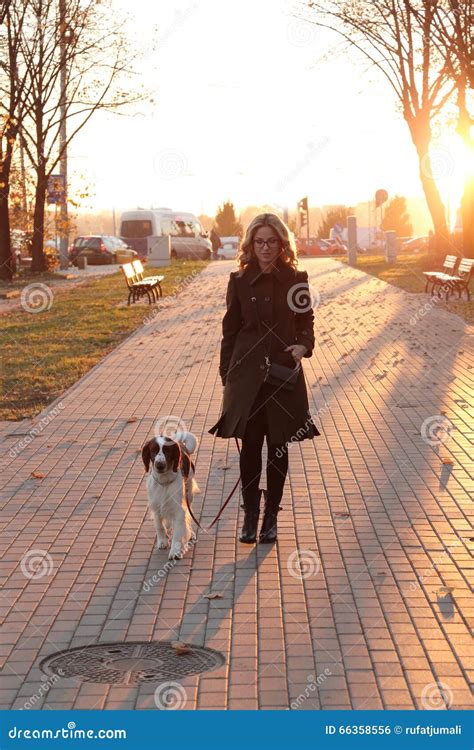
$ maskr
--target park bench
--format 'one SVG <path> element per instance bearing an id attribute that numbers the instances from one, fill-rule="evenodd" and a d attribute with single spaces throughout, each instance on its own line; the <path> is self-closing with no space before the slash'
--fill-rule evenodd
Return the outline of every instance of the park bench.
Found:
<path id="1" fill-rule="evenodd" d="M 160 298 L 162 294 L 161 282 L 164 278 L 164 275 L 152 276 L 144 276 L 144 268 L 141 260 L 133 260 L 132 265 L 136 274 L 136 281 L 145 281 L 146 283 L 153 284 L 155 289 L 158 289 Z"/>
<path id="2" fill-rule="evenodd" d="M 437 284 L 443 284 L 446 288 L 446 301 L 448 300 L 451 292 L 457 290 L 459 299 L 461 299 L 462 293 L 465 289 L 467 294 L 467 300 L 470 301 L 470 295 L 469 284 L 474 272 L 474 259 L 467 258 L 463 258 L 460 262 L 455 275 L 444 275 L 443 279 L 434 283 Z"/>
<path id="3" fill-rule="evenodd" d="M 161 297 L 162 292 L 160 284 L 164 276 L 138 278 L 137 273 L 131 262 L 121 265 L 121 268 L 129 290 L 128 301 L 129 306 L 131 301 L 135 302 L 142 297 L 146 296 L 150 305 L 158 300 L 156 289 L 158 288 Z M 143 271 L 141 275 L 143 276 Z"/>
<path id="4" fill-rule="evenodd" d="M 442 271 L 435 271 L 423 272 L 426 278 L 425 292 L 428 291 L 429 282 L 433 284 L 431 291 L 433 295 L 434 287 L 435 285 L 444 283 L 444 278 L 450 276 L 455 269 L 458 258 L 454 255 L 447 255 L 444 261 Z"/>

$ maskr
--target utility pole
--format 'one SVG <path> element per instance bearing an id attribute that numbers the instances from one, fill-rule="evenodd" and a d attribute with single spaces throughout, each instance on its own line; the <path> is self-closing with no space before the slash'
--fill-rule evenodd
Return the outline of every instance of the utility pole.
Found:
<path id="1" fill-rule="evenodd" d="M 66 124 L 67 104 L 67 73 L 66 69 L 67 59 L 67 53 L 68 31 L 66 23 L 66 0 L 59 0 L 59 24 L 60 70 L 60 122 L 59 145 L 61 155 L 60 160 L 60 173 L 62 177 L 63 187 L 60 206 L 60 269 L 67 269 L 69 264 L 68 249 L 69 232 L 68 221 L 68 202 L 67 165 L 67 128 Z"/>

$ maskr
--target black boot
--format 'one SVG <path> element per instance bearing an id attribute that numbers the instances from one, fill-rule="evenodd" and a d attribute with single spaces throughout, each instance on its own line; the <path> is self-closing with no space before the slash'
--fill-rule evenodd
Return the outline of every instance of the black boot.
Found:
<path id="1" fill-rule="evenodd" d="M 258 489 L 251 488 L 242 491 L 243 499 L 244 516 L 244 521 L 239 541 L 248 544 L 256 543 L 257 529 L 260 511 L 260 500 L 262 491 L 259 487 Z"/>
<path id="2" fill-rule="evenodd" d="M 265 501 L 264 515 L 259 537 L 259 543 L 274 543 L 277 539 L 277 516 L 280 509 L 279 502 L 275 502 L 268 498 L 267 494 L 267 490 L 263 490 Z"/>

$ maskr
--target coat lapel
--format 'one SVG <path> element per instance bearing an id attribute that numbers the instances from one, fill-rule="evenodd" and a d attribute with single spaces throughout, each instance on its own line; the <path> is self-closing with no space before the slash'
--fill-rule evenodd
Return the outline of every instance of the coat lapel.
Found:
<path id="1" fill-rule="evenodd" d="M 278 282 L 283 283 L 288 279 L 293 277 L 295 272 L 294 269 L 284 262 L 279 259 L 277 259 L 271 273 Z M 245 277 L 250 285 L 254 285 L 263 274 L 256 259 L 252 259 L 242 273 L 243 277 Z"/>

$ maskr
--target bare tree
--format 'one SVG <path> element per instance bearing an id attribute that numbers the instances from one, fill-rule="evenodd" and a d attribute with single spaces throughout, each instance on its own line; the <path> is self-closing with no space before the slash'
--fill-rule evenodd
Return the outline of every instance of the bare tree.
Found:
<path id="1" fill-rule="evenodd" d="M 1 5 L 0 16 L 2 25 L 0 33 L 0 220 L 0 278 L 7 280 L 12 278 L 14 266 L 11 254 L 9 212 L 10 176 L 14 152 L 27 93 L 28 82 L 18 74 L 21 40 L 26 14 L 25 5 L 6 2 Z"/>
<path id="2" fill-rule="evenodd" d="M 9 7 L 11 4 L 12 0 L 2 0 L 0 3 L 0 24 L 4 24 L 3 23 L 6 17 Z"/>
<path id="3" fill-rule="evenodd" d="M 449 75 L 456 85 L 457 124 L 456 130 L 467 147 L 474 149 L 474 138 L 471 133 L 471 129 L 474 124 L 474 5 L 473 0 L 445 0 L 436 4 L 436 11 L 434 16 L 433 41 L 444 58 Z M 463 225 L 463 252 L 466 257 L 474 257 L 474 173 L 467 174 L 461 206 Z"/>
<path id="4" fill-rule="evenodd" d="M 61 10 L 57 0 L 13 0 L 7 15 L 18 6 L 25 7 L 25 15 L 18 43 L 16 67 L 17 77 L 24 85 L 21 98 L 21 118 L 17 118 L 18 135 L 35 174 L 36 185 L 34 207 L 32 253 L 32 270 L 39 271 L 45 270 L 44 243 L 45 201 L 49 177 L 56 171 L 64 152 L 77 134 L 98 110 L 114 109 L 142 98 L 140 93 L 123 90 L 121 86 L 126 81 L 130 86 L 131 56 L 123 29 L 124 19 L 111 14 L 107 3 L 94 0 L 61 0 Z M 13 72 L 10 64 L 7 79 L 12 80 Z M 63 137 L 66 123 L 68 136 Z"/>
<path id="5" fill-rule="evenodd" d="M 445 209 L 433 172 L 430 154 L 430 145 L 432 138 L 432 122 L 452 96 L 456 86 L 451 76 L 448 62 L 445 55 L 433 41 L 436 25 L 437 0 L 349 0 L 342 2 L 335 0 L 323 0 L 308 3 L 309 13 L 308 19 L 320 26 L 331 29 L 339 34 L 347 47 L 357 51 L 379 70 L 387 82 L 399 103 L 418 156 L 420 178 L 435 230 L 437 252 L 444 253 L 449 237 Z"/>

